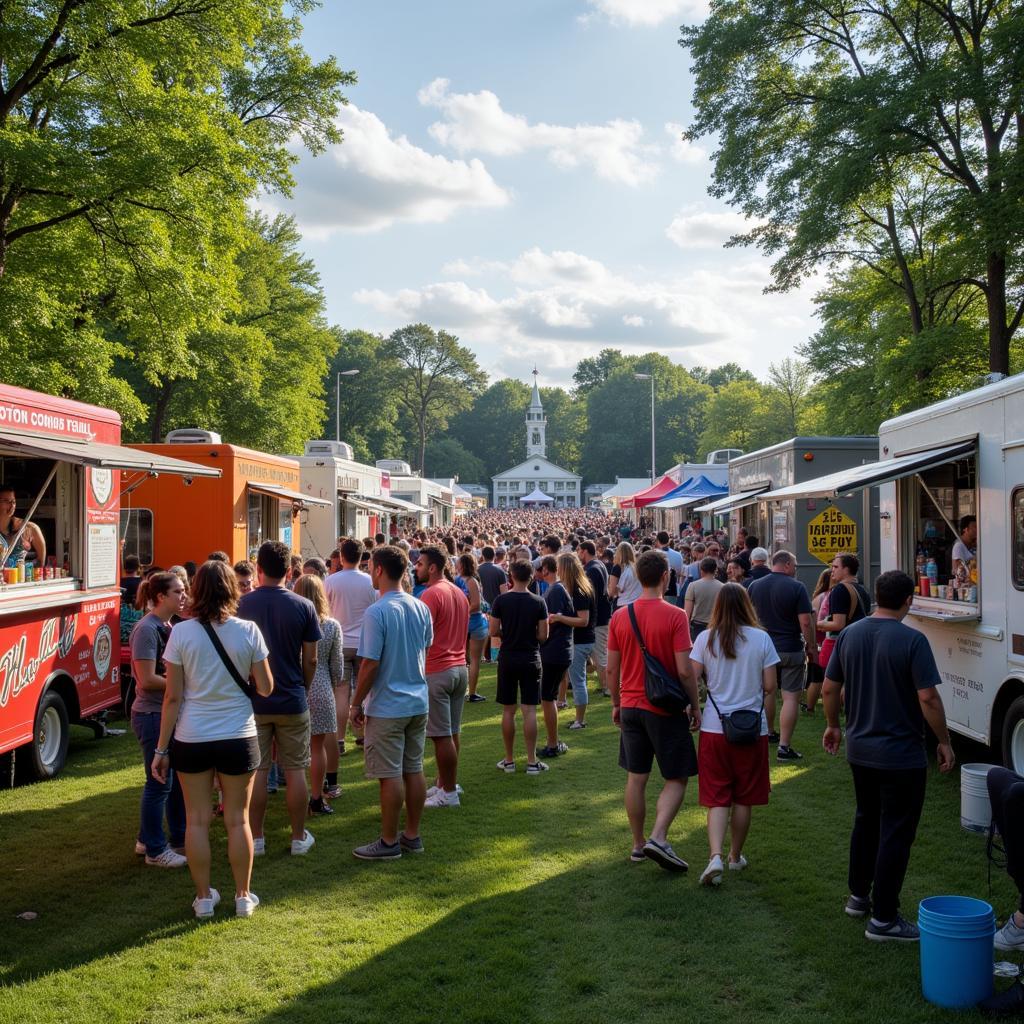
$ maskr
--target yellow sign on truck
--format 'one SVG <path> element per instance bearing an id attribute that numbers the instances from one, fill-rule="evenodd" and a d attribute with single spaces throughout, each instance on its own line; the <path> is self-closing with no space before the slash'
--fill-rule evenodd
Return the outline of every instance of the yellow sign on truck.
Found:
<path id="1" fill-rule="evenodd" d="M 857 549 L 857 523 L 837 507 L 830 506 L 809 521 L 807 528 L 807 550 L 813 557 L 826 564 L 832 561 L 836 554 L 842 552 L 856 553 Z"/>

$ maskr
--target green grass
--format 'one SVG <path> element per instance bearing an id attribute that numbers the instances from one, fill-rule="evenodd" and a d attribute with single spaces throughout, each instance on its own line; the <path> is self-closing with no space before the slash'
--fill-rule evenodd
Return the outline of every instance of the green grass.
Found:
<path id="1" fill-rule="evenodd" d="M 695 781 L 669 838 L 692 866 L 689 876 L 668 875 L 651 863 L 631 865 L 616 741 L 606 699 L 595 698 L 586 733 L 563 733 L 573 750 L 542 777 L 499 774 L 493 764 L 502 755 L 494 702 L 467 706 L 461 770 L 466 802 L 457 810 L 427 810 L 423 832 L 427 855 L 376 865 L 353 861 L 351 848 L 377 835 L 376 785 L 363 779 L 360 753 L 344 757 L 338 814 L 311 824 L 318 842 L 308 859 L 289 857 L 282 793 L 270 799 L 267 857 L 257 861 L 252 885 L 264 903 L 249 922 L 231 918 L 231 886 L 222 828 L 214 827 L 214 883 L 227 897 L 213 923 L 194 922 L 188 873 L 146 869 L 133 854 L 141 767 L 132 735 L 96 742 L 77 730 L 67 771 L 59 780 L 0 793 L 0 1022 L 109 1022 L 254 1021 L 276 1024 L 355 1022 L 662 1022 L 671 1020 L 812 1022 L 947 1021 L 951 1016 L 920 998 L 917 947 L 876 946 L 863 939 L 863 925 L 842 914 L 853 795 L 848 768 L 820 751 L 821 719 L 801 721 L 794 744 L 807 755 L 799 766 L 774 766 L 771 806 L 757 811 L 747 849 L 752 868 L 712 891 L 696 884 L 707 852 Z M 957 780 L 934 772 L 902 902 L 910 917 L 924 896 L 946 892 L 989 897 L 983 839 L 960 830 Z M 1001 871 L 993 871 L 992 899 L 1001 919 L 1013 904 L 1012 887 Z M 494 694 L 492 673 L 484 673 L 483 693 Z M 39 914 L 32 922 L 15 918 L 26 909 Z"/>

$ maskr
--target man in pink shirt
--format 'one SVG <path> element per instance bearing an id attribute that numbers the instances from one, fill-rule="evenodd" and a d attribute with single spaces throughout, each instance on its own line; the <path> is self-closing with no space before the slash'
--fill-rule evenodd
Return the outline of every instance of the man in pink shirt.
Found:
<path id="1" fill-rule="evenodd" d="M 429 698 L 427 734 L 434 744 L 438 773 L 437 784 L 429 789 L 425 807 L 450 807 L 460 805 L 457 774 L 461 720 L 468 684 L 468 671 L 466 653 L 470 610 L 468 598 L 460 588 L 445 578 L 444 571 L 447 564 L 447 553 L 437 546 L 427 546 L 421 549 L 415 567 L 417 582 L 426 586 L 419 598 L 427 605 L 433 623 L 434 639 L 427 651 L 426 664 Z"/>

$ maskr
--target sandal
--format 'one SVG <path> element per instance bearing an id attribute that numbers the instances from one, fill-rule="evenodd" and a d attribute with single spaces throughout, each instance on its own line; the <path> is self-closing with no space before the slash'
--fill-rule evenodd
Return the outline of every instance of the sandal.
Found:
<path id="1" fill-rule="evenodd" d="M 632 850 L 629 858 L 632 863 L 639 863 L 643 862 L 647 859 L 643 847 L 639 847 Z"/>

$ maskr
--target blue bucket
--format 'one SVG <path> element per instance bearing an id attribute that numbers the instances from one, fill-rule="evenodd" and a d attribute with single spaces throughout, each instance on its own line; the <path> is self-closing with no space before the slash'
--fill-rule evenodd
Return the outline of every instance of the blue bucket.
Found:
<path id="1" fill-rule="evenodd" d="M 931 1003 L 947 1008 L 964 1008 L 973 1006 L 993 993 L 993 961 L 995 917 L 992 907 L 982 900 L 959 896 L 938 896 L 922 900 L 919 906 L 920 952 L 923 996 Z"/>

